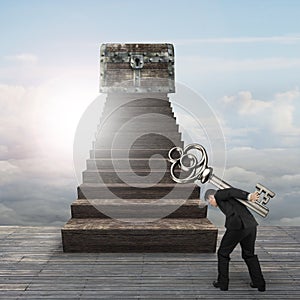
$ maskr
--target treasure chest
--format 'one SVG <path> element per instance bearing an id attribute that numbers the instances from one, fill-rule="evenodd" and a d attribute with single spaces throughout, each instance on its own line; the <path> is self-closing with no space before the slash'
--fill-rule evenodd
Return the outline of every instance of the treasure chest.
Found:
<path id="1" fill-rule="evenodd" d="M 172 44 L 102 44 L 100 50 L 100 92 L 107 93 L 175 93 L 174 74 L 174 49 Z"/>

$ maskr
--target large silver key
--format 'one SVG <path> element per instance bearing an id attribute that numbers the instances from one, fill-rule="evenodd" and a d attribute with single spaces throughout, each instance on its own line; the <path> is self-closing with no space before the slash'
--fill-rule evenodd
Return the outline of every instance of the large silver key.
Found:
<path id="1" fill-rule="evenodd" d="M 172 164 L 170 170 L 171 176 L 174 181 L 178 183 L 190 183 L 199 181 L 203 184 L 207 182 L 211 183 L 220 189 L 230 188 L 232 186 L 213 174 L 213 168 L 208 166 L 208 158 L 206 150 L 202 145 L 194 143 L 186 146 L 184 149 L 177 147 L 172 148 L 169 152 L 169 160 Z M 267 217 L 269 210 L 266 205 L 276 194 L 258 182 L 256 188 L 260 197 L 257 201 L 253 202 L 240 199 L 235 199 L 237 200 L 255 212 L 263 217 Z M 192 153 L 188 152 L 194 150 L 200 153 L 200 159 Z M 179 167 L 182 171 L 177 178 L 175 169 Z"/>

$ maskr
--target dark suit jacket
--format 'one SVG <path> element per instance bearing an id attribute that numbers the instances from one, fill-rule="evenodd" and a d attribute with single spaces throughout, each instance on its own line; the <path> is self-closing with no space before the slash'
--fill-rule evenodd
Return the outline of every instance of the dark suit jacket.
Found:
<path id="1" fill-rule="evenodd" d="M 248 192 L 239 189 L 233 188 L 228 188 L 226 189 L 222 189 L 217 191 L 215 195 L 216 203 L 217 201 L 218 206 L 225 215 L 226 217 L 225 227 L 228 229 L 238 229 L 254 227 L 258 225 L 255 219 L 248 209 L 241 203 L 234 198 L 245 200 L 247 200 Z"/>

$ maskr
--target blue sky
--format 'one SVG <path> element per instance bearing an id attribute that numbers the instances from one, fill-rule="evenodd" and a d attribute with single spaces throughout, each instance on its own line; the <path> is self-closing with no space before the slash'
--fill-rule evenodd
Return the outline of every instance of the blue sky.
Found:
<path id="1" fill-rule="evenodd" d="M 272 208 L 274 212 L 268 222 L 281 225 L 294 224 L 300 225 L 299 206 L 300 168 L 299 164 L 300 144 L 299 140 L 300 126 L 300 1 L 157 1 L 0 1 L 0 118 L 0 152 L 1 192 L 0 198 L 1 224 L 62 224 L 68 217 L 70 204 L 75 197 L 76 182 L 72 168 L 72 141 L 76 126 L 83 111 L 98 94 L 99 48 L 101 43 L 114 42 L 166 42 L 174 44 L 176 57 L 176 80 L 184 84 L 205 97 L 221 122 L 226 140 L 228 161 L 226 178 L 242 188 L 248 189 L 250 182 L 260 179 L 275 190 L 280 190 Z M 23 191 L 22 202 L 19 197 L 20 190 Z M 37 209 L 25 209 L 30 204 Z M 60 161 L 60 168 L 55 167 L 56 161 Z M 287 210 L 284 201 L 290 201 Z M 260 167 L 265 162 L 268 168 Z M 211 216 L 214 220 L 216 211 Z"/>

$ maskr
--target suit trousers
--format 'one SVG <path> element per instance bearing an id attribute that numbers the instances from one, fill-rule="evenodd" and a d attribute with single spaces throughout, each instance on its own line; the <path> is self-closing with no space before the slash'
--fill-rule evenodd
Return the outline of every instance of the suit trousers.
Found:
<path id="1" fill-rule="evenodd" d="M 223 288 L 228 288 L 229 278 L 229 267 L 230 255 L 237 245 L 239 242 L 242 250 L 242 257 L 245 261 L 248 267 L 249 272 L 252 282 L 253 283 L 258 286 L 261 287 L 265 286 L 265 282 L 263 277 L 258 259 L 255 253 L 255 243 L 257 231 L 256 226 L 253 227 L 236 230 L 227 229 L 221 241 L 220 246 L 218 250 L 218 281 Z"/>
<path id="2" fill-rule="evenodd" d="M 255 248 L 255 243 L 257 231 L 256 226 L 252 227 L 235 230 L 227 229 L 221 241 L 220 246 L 218 250 L 218 255 L 219 255 L 225 258 L 230 258 L 230 255 L 237 245 L 239 243 L 240 243 L 242 251 L 242 258 L 245 259 L 250 258 L 254 256 Z"/>

